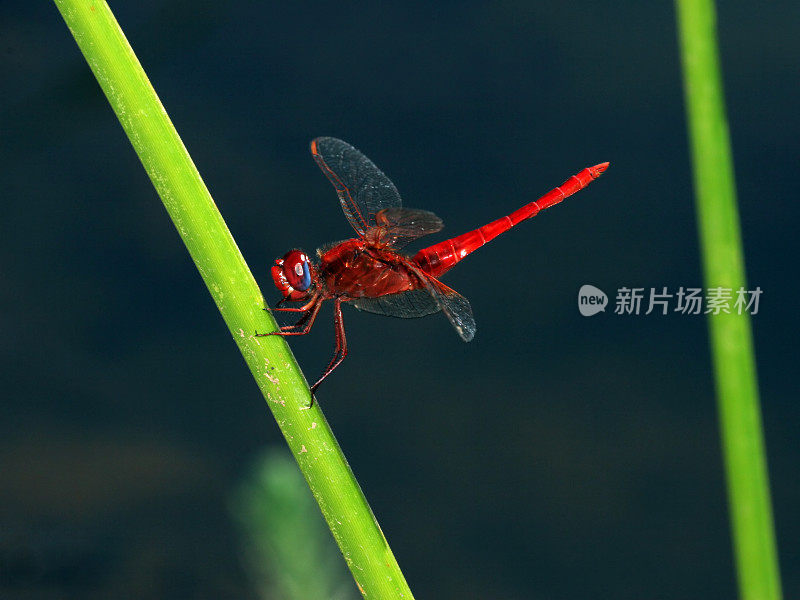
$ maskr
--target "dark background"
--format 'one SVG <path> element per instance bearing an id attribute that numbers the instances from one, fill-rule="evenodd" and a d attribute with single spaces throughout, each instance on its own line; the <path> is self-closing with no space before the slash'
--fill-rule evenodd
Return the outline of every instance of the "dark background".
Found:
<path id="1" fill-rule="evenodd" d="M 448 274 L 445 281 L 471 300 L 479 328 L 475 342 L 463 344 L 442 315 L 407 322 L 346 310 L 351 356 L 318 394 L 330 422 L 418 599 L 732 598 L 736 595 L 706 329 L 703 317 L 601 314 L 587 320 L 577 312 L 577 289 L 590 282 L 613 296 L 619 287 L 702 286 L 673 10 L 671 3 L 333 3 L 189 2 L 114 2 L 113 9 L 269 300 L 278 299 L 267 271 L 272 260 L 295 245 L 308 249 L 352 235 L 331 188 L 308 155 L 308 140 L 321 134 L 341 137 L 364 151 L 392 178 L 409 206 L 435 210 L 452 236 L 505 214 L 545 192 L 585 166 L 611 160 L 606 176 L 578 195 L 490 244 Z M 261 448 L 282 443 L 279 431 L 126 137 L 53 5 L 6 3 L 0 9 L 0 155 L 3 217 L 0 221 L 0 390 L 0 596 L 12 598 L 253 598 L 226 505 L 231 490 Z M 798 433 L 796 236 L 800 49 L 797 3 L 721 2 L 719 29 L 749 282 L 765 290 L 754 328 L 785 597 L 800 598 Z M 322 369 L 333 347 L 330 308 L 310 335 L 290 344 L 310 379 Z"/>

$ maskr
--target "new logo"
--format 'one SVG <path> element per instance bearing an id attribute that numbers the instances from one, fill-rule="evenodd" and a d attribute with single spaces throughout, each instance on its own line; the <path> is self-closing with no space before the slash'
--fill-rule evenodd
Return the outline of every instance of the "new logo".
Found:
<path id="1" fill-rule="evenodd" d="M 608 303 L 608 297 L 603 291 L 593 285 L 585 284 L 580 289 L 578 295 L 578 307 L 581 314 L 586 317 L 592 316 L 600 312 L 604 311 Z"/>

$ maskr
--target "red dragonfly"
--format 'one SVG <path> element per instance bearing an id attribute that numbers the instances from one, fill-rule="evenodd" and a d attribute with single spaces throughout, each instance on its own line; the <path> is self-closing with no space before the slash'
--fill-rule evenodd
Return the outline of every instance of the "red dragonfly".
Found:
<path id="1" fill-rule="evenodd" d="M 285 336 L 304 335 L 309 332 L 324 301 L 333 299 L 336 344 L 334 355 L 321 377 L 311 388 L 312 395 L 324 379 L 343 361 L 348 352 L 341 309 L 342 304 L 346 302 L 363 311 L 403 318 L 420 317 L 442 311 L 465 342 L 472 340 L 477 329 L 469 302 L 457 292 L 441 282 L 439 278 L 467 255 L 517 224 L 560 202 L 585 187 L 607 169 L 608 162 L 584 169 L 545 195 L 510 214 L 472 231 L 421 250 L 412 257 L 399 252 L 410 242 L 443 229 L 443 221 L 430 211 L 403 208 L 400 195 L 392 181 L 365 156 L 346 142 L 331 137 L 319 137 L 310 143 L 313 158 L 335 189 L 344 213 L 359 237 L 323 246 L 317 251 L 319 262 L 315 263 L 303 250 L 293 249 L 276 261 L 270 272 L 276 286 L 283 296 L 275 310 L 304 313 L 297 323 L 258 336 L 276 335 Z M 305 302 L 301 307 L 280 307 L 284 302 Z"/>

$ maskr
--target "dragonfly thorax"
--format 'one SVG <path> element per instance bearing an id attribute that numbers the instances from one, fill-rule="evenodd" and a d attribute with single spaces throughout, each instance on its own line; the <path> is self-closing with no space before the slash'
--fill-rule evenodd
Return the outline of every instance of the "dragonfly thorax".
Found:
<path id="1" fill-rule="evenodd" d="M 293 301 L 302 300 L 311 294 L 316 280 L 316 271 L 307 254 L 301 250 L 295 249 L 290 251 L 281 258 L 276 260 L 271 269 L 273 280 L 276 286 L 286 299 Z"/>

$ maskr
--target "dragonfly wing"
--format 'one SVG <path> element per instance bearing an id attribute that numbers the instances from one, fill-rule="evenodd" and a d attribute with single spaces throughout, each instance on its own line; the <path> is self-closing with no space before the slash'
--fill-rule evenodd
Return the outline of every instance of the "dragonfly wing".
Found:
<path id="1" fill-rule="evenodd" d="M 443 221 L 436 215 L 429 211 L 396 207 L 383 209 L 376 214 L 376 223 L 380 230 L 378 241 L 380 245 L 390 247 L 397 250 L 401 249 L 413 241 L 422 237 L 442 230 L 444 226 Z"/>
<path id="2" fill-rule="evenodd" d="M 462 339 L 467 342 L 473 339 L 477 328 L 469 302 L 454 290 L 438 281 L 423 274 L 422 277 L 425 282 L 425 288 L 372 298 L 356 298 L 349 302 L 356 308 L 366 312 L 403 318 L 416 318 L 443 311 Z"/>
<path id="3" fill-rule="evenodd" d="M 345 214 L 350 223 L 359 235 L 363 237 L 376 224 L 375 217 L 382 209 L 402 206 L 401 197 L 391 180 L 366 157 L 352 146 L 341 140 L 329 137 L 321 137 L 313 140 L 310 147 L 314 159 L 322 171 L 335 188 Z"/>
<path id="4" fill-rule="evenodd" d="M 354 299 L 350 302 L 355 308 L 367 312 L 401 318 L 415 318 L 433 314 L 442 309 L 427 289 L 417 289 L 395 294 L 386 295 L 375 298 L 360 298 Z"/>
<path id="5" fill-rule="evenodd" d="M 471 308 L 467 299 L 451 288 L 432 278 L 426 277 L 426 287 L 443 311 L 461 338 L 466 342 L 471 341 L 474 337 L 477 328 Z"/>

